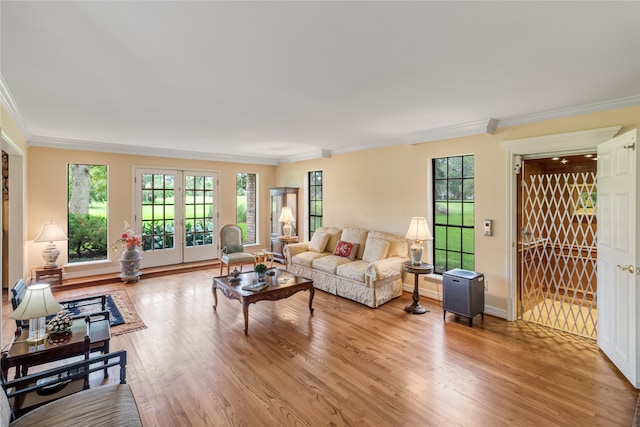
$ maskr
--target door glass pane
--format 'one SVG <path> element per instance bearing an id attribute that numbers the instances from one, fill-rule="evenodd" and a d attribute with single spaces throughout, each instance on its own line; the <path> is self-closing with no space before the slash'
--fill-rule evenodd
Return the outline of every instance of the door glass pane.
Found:
<path id="1" fill-rule="evenodd" d="M 213 177 L 201 175 L 185 175 L 185 203 L 184 207 L 185 227 L 185 247 L 191 247 L 213 245 L 213 214 L 214 208 L 212 191 L 205 191 L 205 188 L 213 188 Z"/>
<path id="2" fill-rule="evenodd" d="M 151 251 L 169 249 L 174 249 L 174 235 L 173 220 L 175 215 L 174 194 L 174 175 L 152 174 L 143 173 L 141 181 L 143 189 L 142 192 L 142 238 L 144 251 Z"/>

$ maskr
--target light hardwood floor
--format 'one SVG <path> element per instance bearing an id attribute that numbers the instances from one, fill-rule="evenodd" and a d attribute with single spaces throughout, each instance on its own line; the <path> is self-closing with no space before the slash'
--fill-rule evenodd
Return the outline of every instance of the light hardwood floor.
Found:
<path id="1" fill-rule="evenodd" d="M 128 353 L 127 378 L 135 395 L 145 426 L 436 426 L 631 426 L 638 393 L 604 356 L 593 341 L 522 322 L 509 322 L 489 316 L 475 319 L 473 328 L 449 313 L 445 323 L 439 303 L 421 299 L 431 311 L 423 315 L 408 315 L 402 308 L 412 300 L 409 292 L 375 310 L 316 290 L 313 315 L 309 314 L 306 291 L 279 302 L 262 301 L 250 306 L 249 335 L 244 336 L 241 305 L 220 295 L 217 312 L 212 309 L 211 279 L 219 271 L 215 269 L 145 279 L 133 284 L 116 284 L 56 293 L 60 299 L 95 291 L 125 287 L 147 329 L 112 338 L 111 350 L 125 349 Z M 7 316 L 11 311 L 5 292 L 3 308 L 3 346 L 7 344 L 15 325 Z"/>

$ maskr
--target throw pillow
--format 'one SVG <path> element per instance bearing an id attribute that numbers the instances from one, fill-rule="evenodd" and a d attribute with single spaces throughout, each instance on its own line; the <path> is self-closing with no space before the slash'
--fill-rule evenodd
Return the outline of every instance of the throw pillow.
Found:
<path id="1" fill-rule="evenodd" d="M 390 243 L 386 240 L 369 238 L 366 243 L 365 249 L 363 255 L 363 261 L 370 262 L 374 262 L 386 258 L 389 249 Z"/>
<path id="2" fill-rule="evenodd" d="M 313 252 L 317 252 L 321 253 L 324 252 L 326 246 L 329 239 L 329 235 L 325 233 L 315 231 L 309 243 L 309 250 Z"/>
<path id="3" fill-rule="evenodd" d="M 243 245 L 228 245 L 224 247 L 223 248 L 223 253 L 227 254 L 239 252 L 244 252 L 244 248 Z"/>
<path id="4" fill-rule="evenodd" d="M 356 255 L 359 244 L 358 243 L 354 243 L 343 241 L 339 241 L 335 248 L 334 255 L 349 258 L 350 260 L 354 260 Z"/>

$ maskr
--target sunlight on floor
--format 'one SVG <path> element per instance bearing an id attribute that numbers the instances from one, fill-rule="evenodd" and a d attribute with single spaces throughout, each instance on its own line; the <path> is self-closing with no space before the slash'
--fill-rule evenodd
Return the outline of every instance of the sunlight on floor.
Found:
<path id="1" fill-rule="evenodd" d="M 537 304 L 530 310 L 523 313 L 522 320 L 533 322 L 541 325 L 595 339 L 597 336 L 597 310 L 596 306 L 581 306 L 564 301 L 557 301 L 547 298 Z"/>

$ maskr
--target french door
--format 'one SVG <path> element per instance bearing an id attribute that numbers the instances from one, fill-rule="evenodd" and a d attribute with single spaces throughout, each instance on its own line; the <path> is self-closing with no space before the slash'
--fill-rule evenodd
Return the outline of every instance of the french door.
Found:
<path id="1" fill-rule="evenodd" d="M 135 221 L 136 231 L 141 230 L 142 237 L 143 267 L 150 267 L 183 263 L 217 258 L 216 246 L 217 242 L 217 206 L 218 182 L 217 173 L 208 171 L 186 171 L 166 169 L 148 169 L 138 168 L 135 173 L 135 204 L 136 208 Z"/>

